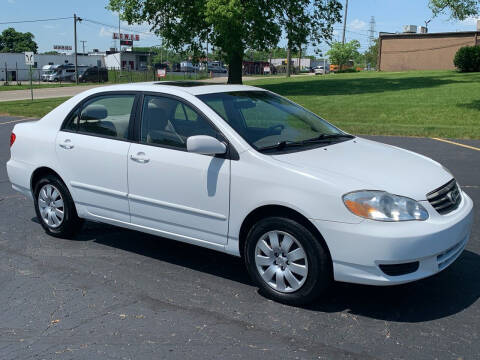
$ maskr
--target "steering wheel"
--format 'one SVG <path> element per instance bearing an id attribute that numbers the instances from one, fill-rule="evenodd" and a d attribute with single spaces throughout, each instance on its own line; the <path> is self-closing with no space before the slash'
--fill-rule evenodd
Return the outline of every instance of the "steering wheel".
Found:
<path id="1" fill-rule="evenodd" d="M 277 124 L 272 126 L 267 129 L 269 132 L 274 130 L 278 128 L 280 129 L 280 132 L 284 130 L 285 126 L 282 124 Z"/>

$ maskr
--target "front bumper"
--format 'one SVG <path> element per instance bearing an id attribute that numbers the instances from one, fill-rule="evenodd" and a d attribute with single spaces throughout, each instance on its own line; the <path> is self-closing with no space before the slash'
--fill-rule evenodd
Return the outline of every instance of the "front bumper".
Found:
<path id="1" fill-rule="evenodd" d="M 410 282 L 434 275 L 447 267 L 459 257 L 468 242 L 473 221 L 473 203 L 469 196 L 462 191 L 462 202 L 458 209 L 446 215 L 439 215 L 427 201 L 421 203 L 428 211 L 431 217 L 426 221 L 413 221 L 393 223 L 365 220 L 358 224 L 352 224 L 315 220 L 315 224 L 327 243 L 333 261 L 334 275 L 335 280 L 345 282 L 376 285 L 392 285 Z M 418 261 L 418 269 L 410 273 L 396 276 L 389 276 L 380 269 L 380 265 L 406 264 Z"/>

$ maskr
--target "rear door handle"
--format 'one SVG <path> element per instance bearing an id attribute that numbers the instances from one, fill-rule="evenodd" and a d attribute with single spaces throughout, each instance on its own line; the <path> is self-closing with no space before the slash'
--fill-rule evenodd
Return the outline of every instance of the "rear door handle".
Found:
<path id="1" fill-rule="evenodd" d="M 64 139 L 64 142 L 59 144 L 60 147 L 64 149 L 71 149 L 75 147 L 73 146 L 75 145 L 71 144 L 71 140 L 70 139 L 66 139 L 65 141 Z"/>
<path id="2" fill-rule="evenodd" d="M 141 163 L 147 163 L 151 160 L 147 158 L 146 158 L 144 153 L 142 152 L 141 152 L 136 155 L 130 155 L 130 159 L 136 162 Z"/>

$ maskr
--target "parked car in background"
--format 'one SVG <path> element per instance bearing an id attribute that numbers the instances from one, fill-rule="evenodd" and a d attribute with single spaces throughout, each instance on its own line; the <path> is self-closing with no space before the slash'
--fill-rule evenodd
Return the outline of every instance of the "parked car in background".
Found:
<path id="1" fill-rule="evenodd" d="M 79 76 L 79 82 L 108 82 L 108 70 L 107 68 L 94 66 L 95 67 L 90 67 L 84 70 Z"/>
<path id="2" fill-rule="evenodd" d="M 174 72 L 179 72 L 181 71 L 181 67 L 180 63 L 173 63 L 171 66 L 171 71 Z"/>
<path id="3" fill-rule="evenodd" d="M 45 81 L 54 82 L 58 82 L 75 81 L 75 66 L 72 64 L 64 64 L 56 66 L 53 70 L 53 72 L 48 74 Z M 85 66 L 77 66 L 78 72 L 81 73 L 88 67 Z"/>
<path id="4" fill-rule="evenodd" d="M 208 67 L 206 63 L 204 63 L 200 64 L 199 69 L 201 71 L 206 71 L 216 73 L 227 73 L 227 69 L 221 65 L 217 62 L 208 62 Z"/>
<path id="5" fill-rule="evenodd" d="M 182 61 L 180 64 L 180 70 L 183 72 L 194 72 L 199 70 L 199 66 L 192 63 L 189 61 Z"/>
<path id="6" fill-rule="evenodd" d="M 348 134 L 295 103 L 264 89 L 238 85 L 211 85 L 195 82 L 162 82 L 96 87 L 69 99 L 38 121 L 16 123 L 10 138 L 11 157 L 7 164 L 8 176 L 13 188 L 32 199 L 39 222 L 48 234 L 61 237 L 70 236 L 79 230 L 83 219 L 106 223 L 188 243 L 243 257 L 247 271 L 258 286 L 271 298 L 291 304 L 312 302 L 327 291 L 332 280 L 381 286 L 406 283 L 431 276 L 447 268 L 460 256 L 469 239 L 473 220 L 473 203 L 448 170 L 438 163 L 422 155 Z M 463 280 L 460 273 L 445 279 Z"/>
<path id="7" fill-rule="evenodd" d="M 321 66 L 316 66 L 313 70 L 314 74 L 317 75 L 324 75 L 326 74 L 326 70 L 325 67 L 320 65 Z"/>
<path id="8" fill-rule="evenodd" d="M 60 66 L 61 65 L 44 65 L 42 68 L 41 80 L 44 81 L 49 81 L 49 77 L 55 73 L 56 68 Z"/>

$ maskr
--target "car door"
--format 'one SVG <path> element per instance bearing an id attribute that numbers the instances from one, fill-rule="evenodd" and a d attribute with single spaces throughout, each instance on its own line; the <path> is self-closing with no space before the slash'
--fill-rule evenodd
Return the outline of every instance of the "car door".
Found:
<path id="1" fill-rule="evenodd" d="M 58 159 L 73 192 L 74 199 L 78 206 L 92 216 L 117 220 L 125 222 L 130 222 L 128 198 L 127 171 L 127 158 L 130 145 L 129 138 L 130 125 L 133 121 L 136 93 L 107 93 L 90 98 L 70 115 L 56 139 L 56 148 Z"/>
<path id="2" fill-rule="evenodd" d="M 226 158 L 191 153 L 186 151 L 186 140 L 189 136 L 198 135 L 221 136 L 209 121 L 191 106 L 173 97 L 145 95 L 141 103 L 141 117 L 138 143 L 133 143 L 129 150 L 128 171 L 129 193 L 131 220 L 133 224 L 156 230 L 167 236 L 190 242 L 206 241 L 210 243 L 225 244 L 227 240 L 229 208 L 230 160 Z"/>

